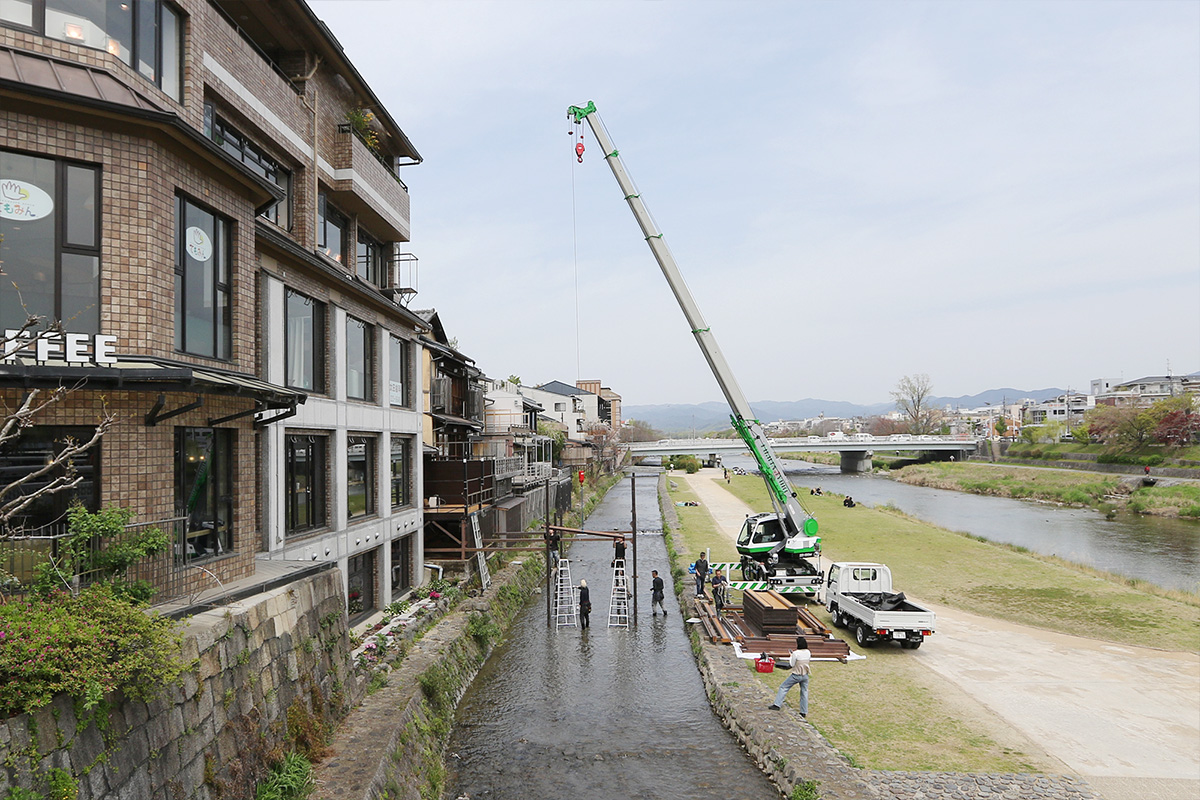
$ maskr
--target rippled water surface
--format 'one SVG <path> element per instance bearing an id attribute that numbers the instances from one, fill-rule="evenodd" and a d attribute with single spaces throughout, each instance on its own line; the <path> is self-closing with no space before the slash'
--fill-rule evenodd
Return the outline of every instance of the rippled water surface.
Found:
<path id="1" fill-rule="evenodd" d="M 687 798 L 722 800 L 775 798 L 779 795 L 711 712 L 674 597 L 668 590 L 668 618 L 649 616 L 650 569 L 656 569 L 669 580 L 654 476 L 636 479 L 639 535 L 637 549 L 641 611 L 638 625 L 625 629 L 607 628 L 611 589 L 611 545 L 599 542 L 574 542 L 569 551 L 573 583 L 587 578 L 593 605 L 590 629 L 547 628 L 544 596 L 537 596 L 519 616 L 506 643 L 492 655 L 460 706 L 448 752 L 451 768 L 449 797 L 525 800 L 532 798 L 586 798 L 592 800 Z M 589 530 L 629 530 L 631 519 L 631 492 L 628 478 L 612 490 L 586 523 Z"/>

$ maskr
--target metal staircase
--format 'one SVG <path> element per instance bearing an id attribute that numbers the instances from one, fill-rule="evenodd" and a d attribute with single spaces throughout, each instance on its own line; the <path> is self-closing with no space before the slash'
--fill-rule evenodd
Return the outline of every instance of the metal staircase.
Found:
<path id="1" fill-rule="evenodd" d="M 608 623 L 608 627 L 629 628 L 629 589 L 625 569 L 625 559 L 618 559 L 613 562 L 613 582 Z"/>
<path id="2" fill-rule="evenodd" d="M 569 559 L 560 558 L 557 567 L 557 578 L 555 598 L 555 615 L 557 628 L 570 627 L 577 627 L 577 614 L 574 587 L 571 580 Z"/>

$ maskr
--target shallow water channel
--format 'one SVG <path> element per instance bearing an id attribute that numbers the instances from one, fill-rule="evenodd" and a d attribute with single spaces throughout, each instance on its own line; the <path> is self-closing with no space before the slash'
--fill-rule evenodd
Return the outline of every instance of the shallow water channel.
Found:
<path id="1" fill-rule="evenodd" d="M 447 753 L 449 797 L 482 800 L 542 798 L 585 798 L 592 800 L 680 797 L 720 800 L 775 798 L 779 795 L 712 713 L 672 591 L 658 507 L 656 474 L 637 478 L 639 624 L 628 629 L 607 628 L 612 582 L 612 547 L 606 542 L 572 542 L 568 554 L 573 584 L 587 579 L 593 606 L 590 629 L 547 627 L 545 597 L 538 594 L 517 618 L 506 642 L 497 648 L 461 702 Z M 631 492 L 628 477 L 612 489 L 587 520 L 586 530 L 630 530 Z M 658 569 L 668 583 L 666 604 L 670 616 L 649 616 L 650 569 Z"/>
<path id="2" fill-rule="evenodd" d="M 871 474 L 841 474 L 838 468 L 785 459 L 785 470 L 796 488 L 806 491 L 814 486 L 847 495 L 870 506 L 891 504 L 910 515 L 942 527 L 1022 547 L 1116 574 L 1139 579 L 1168 588 L 1200 593 L 1200 521 L 1122 514 L 1112 521 L 1092 509 L 1061 507 L 1052 504 L 977 495 L 957 491 L 914 486 Z M 754 469 L 754 461 L 748 456 L 724 457 L 726 465 Z"/>

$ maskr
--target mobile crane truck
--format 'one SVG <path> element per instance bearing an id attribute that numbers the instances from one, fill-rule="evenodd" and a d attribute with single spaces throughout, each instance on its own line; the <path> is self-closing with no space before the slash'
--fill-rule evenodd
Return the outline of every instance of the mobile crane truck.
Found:
<path id="1" fill-rule="evenodd" d="M 823 578 L 819 560 L 821 542 L 816 518 L 801 506 L 797 493 L 784 473 L 759 421 L 755 417 L 663 238 L 624 167 L 619 155 L 596 111 L 594 103 L 589 101 L 585 107 L 570 106 L 567 116 L 578 126 L 587 121 L 663 274 L 675 296 L 697 342 L 731 408 L 731 424 L 755 459 L 766 486 L 774 510 L 747 517 L 735 543 L 741 561 L 730 564 L 712 564 L 711 568 L 741 569 L 743 581 L 731 581 L 731 589 L 771 589 L 817 597 Z M 582 163 L 584 148 L 581 140 L 576 146 L 576 153 Z"/>

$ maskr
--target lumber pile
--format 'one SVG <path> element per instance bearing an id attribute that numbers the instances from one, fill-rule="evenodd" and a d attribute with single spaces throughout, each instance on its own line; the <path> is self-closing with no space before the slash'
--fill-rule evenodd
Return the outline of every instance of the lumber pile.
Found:
<path id="1" fill-rule="evenodd" d="M 764 634 L 778 633 L 795 635 L 797 629 L 798 615 L 797 607 L 776 591 L 765 592 L 747 589 L 743 595 L 743 614 L 747 623 Z"/>
<path id="2" fill-rule="evenodd" d="M 766 637 L 747 637 L 740 642 L 744 652 L 765 652 L 780 663 L 786 663 L 790 652 L 795 649 L 795 635 L 774 634 Z M 846 661 L 850 650 L 849 646 L 845 641 L 835 638 L 818 638 L 814 636 L 806 636 L 806 643 L 814 659 Z"/>

